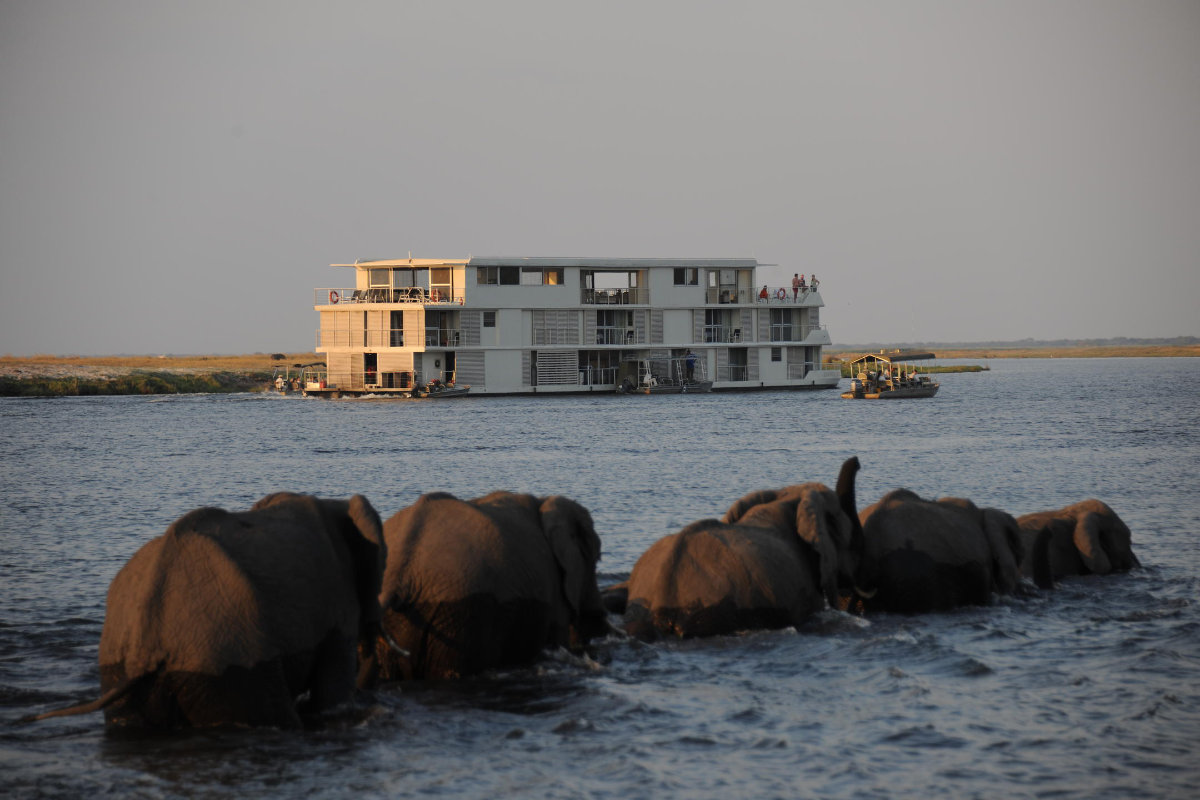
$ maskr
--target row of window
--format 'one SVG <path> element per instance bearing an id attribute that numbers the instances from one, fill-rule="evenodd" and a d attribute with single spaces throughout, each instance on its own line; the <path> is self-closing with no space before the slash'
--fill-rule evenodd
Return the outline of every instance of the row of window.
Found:
<path id="1" fill-rule="evenodd" d="M 563 268 L 538 268 L 507 266 L 479 266 L 477 270 L 477 285 L 563 285 Z"/>

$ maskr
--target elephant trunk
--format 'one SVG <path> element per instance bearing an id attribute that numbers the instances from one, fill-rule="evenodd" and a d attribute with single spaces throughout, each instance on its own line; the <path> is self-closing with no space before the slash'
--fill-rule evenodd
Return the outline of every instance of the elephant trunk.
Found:
<path id="1" fill-rule="evenodd" d="M 1047 526 L 1041 530 L 1035 540 L 1031 554 L 1033 578 L 1035 585 L 1042 589 L 1053 589 L 1053 573 L 1049 556 L 1051 537 L 1051 528 Z"/>
<path id="2" fill-rule="evenodd" d="M 877 591 L 874 587 L 876 569 L 869 563 L 865 550 L 866 544 L 864 531 L 856 509 L 856 475 L 860 468 L 858 456 L 853 456 L 844 462 L 841 468 L 835 490 L 842 511 L 848 519 L 851 527 L 849 552 L 855 557 L 857 562 L 852 576 L 854 593 L 861 599 L 872 599 Z"/>

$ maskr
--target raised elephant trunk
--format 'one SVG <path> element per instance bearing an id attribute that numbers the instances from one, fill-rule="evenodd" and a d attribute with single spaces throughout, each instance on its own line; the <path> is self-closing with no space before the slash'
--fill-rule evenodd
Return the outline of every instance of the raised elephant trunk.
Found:
<path id="1" fill-rule="evenodd" d="M 872 571 L 865 562 L 865 537 L 856 506 L 856 475 L 860 468 L 858 456 L 853 456 L 844 462 L 841 468 L 835 490 L 841 509 L 851 524 L 850 551 L 859 558 L 853 584 L 854 591 L 861 599 L 872 599 L 877 591 L 872 584 Z"/>
<path id="2" fill-rule="evenodd" d="M 855 483 L 856 475 L 860 468 L 860 463 L 857 456 L 853 456 L 844 462 L 841 468 L 835 490 L 841 509 L 850 518 L 852 525 L 852 544 L 856 543 L 861 544 L 862 534 L 862 529 L 858 519 L 856 504 Z"/>

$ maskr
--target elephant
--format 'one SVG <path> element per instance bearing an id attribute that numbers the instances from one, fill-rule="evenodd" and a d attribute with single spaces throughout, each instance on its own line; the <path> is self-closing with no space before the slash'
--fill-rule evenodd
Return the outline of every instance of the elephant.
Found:
<path id="1" fill-rule="evenodd" d="M 380 677 L 385 680 L 449 679 L 470 676 L 493 668 L 524 665 L 536 661 L 545 649 L 564 647 L 577 652 L 611 630 L 597 587 L 595 567 L 601 556 L 601 544 L 588 509 L 568 498 L 497 491 L 468 501 L 444 492 L 428 493 L 384 522 L 389 557 L 379 600 L 385 630 L 406 656 L 378 642 Z"/>
<path id="2" fill-rule="evenodd" d="M 207 507 L 189 512 L 170 525 L 166 532 L 143 545 L 116 575 L 109 588 L 99 650 L 102 697 L 93 702 L 44 714 L 40 718 L 104 709 L 107 725 L 161 729 L 223 726 L 301 728 L 305 718 L 351 699 L 357 685 L 370 685 L 376 671 L 373 661 L 381 616 L 378 603 L 386 552 L 379 515 L 361 494 L 342 501 L 291 493 L 270 494 L 242 513 Z"/>
<path id="3" fill-rule="evenodd" d="M 914 613 L 949 609 L 965 605 L 987 605 L 994 594 L 1010 594 L 1021 590 L 1020 566 L 1024 550 L 1015 518 L 1000 509 L 977 507 L 972 501 L 960 498 L 923 499 L 908 489 L 895 489 L 859 514 L 865 542 L 863 583 L 872 587 L 873 596 L 857 596 L 862 610 Z"/>
<path id="4" fill-rule="evenodd" d="M 685 638 L 727 634 L 742 630 L 796 626 L 838 599 L 840 592 L 852 590 L 863 536 L 855 511 L 854 484 L 860 461 L 854 456 L 843 463 L 835 491 L 815 482 L 750 493 L 735 502 L 720 520 L 703 519 L 655 542 L 636 562 L 626 583 L 606 591 L 606 599 L 616 611 L 624 601 L 625 631 L 647 642 L 666 636 Z"/>
<path id="5" fill-rule="evenodd" d="M 1103 575 L 1138 567 L 1140 563 L 1133 552 L 1130 529 L 1110 507 L 1098 499 L 1088 499 L 1060 509 L 1021 515 L 1017 520 L 1026 552 L 1025 558 L 1021 563 L 1022 572 L 1042 588 L 1052 588 L 1054 581 L 1066 576 L 1094 574 Z"/>

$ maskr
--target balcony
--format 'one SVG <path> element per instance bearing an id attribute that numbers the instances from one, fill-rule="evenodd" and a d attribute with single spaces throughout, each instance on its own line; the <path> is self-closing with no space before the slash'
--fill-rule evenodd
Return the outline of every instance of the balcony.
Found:
<path id="1" fill-rule="evenodd" d="M 314 305 L 325 306 L 344 304 L 409 304 L 432 305 L 464 305 L 465 295 L 461 290 L 453 292 L 440 288 L 428 290 L 421 287 L 407 287 L 395 289 L 319 288 L 315 290 L 315 298 Z"/>

